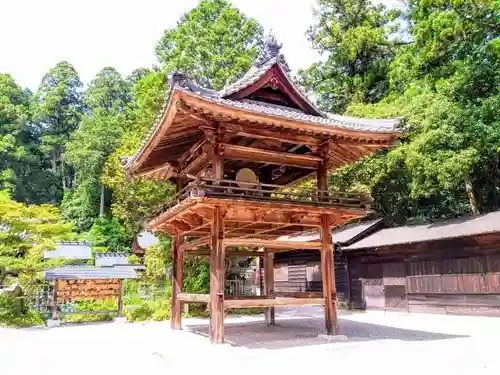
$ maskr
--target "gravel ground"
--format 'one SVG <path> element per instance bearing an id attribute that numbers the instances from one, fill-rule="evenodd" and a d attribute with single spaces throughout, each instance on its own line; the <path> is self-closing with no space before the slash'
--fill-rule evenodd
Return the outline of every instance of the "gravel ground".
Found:
<path id="1" fill-rule="evenodd" d="M 345 370 L 355 374 L 368 371 L 372 374 L 421 374 L 425 372 L 432 374 L 446 373 L 463 374 L 500 374 L 500 362 L 497 358 L 500 318 L 448 316 L 387 313 L 372 312 L 341 315 L 339 321 L 341 334 L 348 336 L 348 341 L 330 342 L 318 336 L 323 330 L 322 312 L 314 308 L 282 309 L 277 311 L 277 326 L 265 328 L 262 317 L 231 317 L 226 319 L 226 338 L 229 343 L 224 345 L 210 345 L 206 337 L 207 321 L 203 319 L 184 319 L 184 331 L 171 331 L 168 322 L 139 324 L 117 323 L 92 324 L 46 329 L 0 329 L 0 366 L 2 374 L 35 374 L 39 375 L 78 374 L 139 374 L 180 370 L 188 374 L 215 369 L 220 373 L 254 374 L 258 372 L 268 373 L 273 370 L 304 375 L 304 371 L 324 369 L 327 365 L 332 371 Z"/>

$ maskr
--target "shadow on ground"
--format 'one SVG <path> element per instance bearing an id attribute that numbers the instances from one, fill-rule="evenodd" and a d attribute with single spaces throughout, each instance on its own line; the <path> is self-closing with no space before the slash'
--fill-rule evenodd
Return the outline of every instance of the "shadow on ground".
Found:
<path id="1" fill-rule="evenodd" d="M 324 319 L 316 317 L 277 320 L 277 325 L 266 327 L 263 321 L 239 323 L 225 323 L 225 340 L 230 344 L 251 349 L 279 349 L 304 346 L 326 344 L 331 342 L 318 335 L 324 334 Z M 340 317 L 339 322 L 339 334 L 347 336 L 348 340 L 335 342 L 341 345 L 346 343 L 383 340 L 430 341 L 469 337 L 461 335 L 455 335 L 424 331 L 405 329 L 382 325 L 347 320 Z M 208 325 L 186 325 L 187 330 L 198 335 L 208 336 Z"/>

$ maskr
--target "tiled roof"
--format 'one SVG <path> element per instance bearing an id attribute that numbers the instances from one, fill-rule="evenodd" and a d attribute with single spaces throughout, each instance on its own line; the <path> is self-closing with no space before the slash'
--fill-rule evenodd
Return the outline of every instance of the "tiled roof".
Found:
<path id="1" fill-rule="evenodd" d="M 189 79 L 184 73 L 174 73 L 170 80 L 170 89 L 162 107 L 157 116 L 156 120 L 149 133 L 144 139 L 135 155 L 121 160 L 125 167 L 132 165 L 143 151 L 150 139 L 160 126 L 163 114 L 170 105 L 174 91 L 178 90 L 194 94 L 203 99 L 229 107 L 240 109 L 256 113 L 263 114 L 300 121 L 306 123 L 342 128 L 351 130 L 385 132 L 395 132 L 401 124 L 401 119 L 394 119 L 380 120 L 356 118 L 322 113 L 307 97 L 289 76 L 286 62 L 283 55 L 279 54 L 272 57 L 266 62 L 254 67 L 240 79 L 221 90 L 217 91 L 201 87 Z M 292 108 L 248 100 L 233 100 L 225 99 L 230 95 L 242 90 L 256 82 L 268 72 L 274 66 L 278 66 L 298 94 L 317 112 L 319 116 L 310 115 Z"/>
<path id="2" fill-rule="evenodd" d="M 64 259 L 87 260 L 92 258 L 91 245 L 86 242 L 57 242 L 54 250 L 44 250 L 44 259 L 54 259 L 59 258 Z"/>
<path id="3" fill-rule="evenodd" d="M 400 123 L 400 119 L 390 119 L 382 120 L 357 118 L 335 115 L 331 115 L 327 117 L 321 117 L 306 114 L 297 110 L 281 106 L 264 103 L 259 103 L 255 101 L 245 100 L 238 101 L 218 98 L 213 97 L 189 90 L 185 88 L 180 88 L 180 90 L 194 94 L 203 99 L 229 107 L 245 110 L 251 112 L 292 119 L 306 123 L 328 126 L 352 130 L 365 131 L 375 131 L 383 133 L 392 132 L 396 131 Z"/>
<path id="4" fill-rule="evenodd" d="M 474 217 L 464 217 L 442 222 L 423 225 L 411 226 L 406 226 L 383 229 L 345 248 L 347 250 L 363 249 L 422 242 L 463 237 L 491 233 L 500 232 L 500 211 Z"/>
<path id="5" fill-rule="evenodd" d="M 44 273 L 45 280 L 75 280 L 94 279 L 133 279 L 137 278 L 137 274 L 133 267 L 126 267 L 122 266 L 112 267 L 93 267 L 89 266 L 79 267 L 62 267 L 46 270 Z"/>
<path id="6" fill-rule="evenodd" d="M 367 220 L 350 224 L 345 225 L 341 227 L 335 228 L 332 232 L 333 242 L 336 244 L 344 244 L 348 243 L 352 240 L 358 236 L 371 229 L 375 225 L 381 223 L 384 219 L 375 219 L 373 220 Z M 295 236 L 287 236 L 281 237 L 277 240 L 286 240 L 290 241 L 303 242 L 318 241 L 320 237 L 318 231 L 311 231 Z"/>
<path id="7" fill-rule="evenodd" d="M 123 265 L 127 265 L 128 263 L 128 255 L 125 253 L 95 253 L 94 255 L 95 261 L 95 265 L 98 266 L 106 266 Z"/>

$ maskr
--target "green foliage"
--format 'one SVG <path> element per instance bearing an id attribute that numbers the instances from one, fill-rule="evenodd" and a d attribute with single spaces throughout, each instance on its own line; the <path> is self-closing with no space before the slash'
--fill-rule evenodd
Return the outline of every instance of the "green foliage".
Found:
<path id="1" fill-rule="evenodd" d="M 20 297 L 16 297 L 6 294 L 0 294 L 0 325 L 5 325 L 9 327 L 22 327 L 29 326 L 44 325 L 44 320 L 41 314 L 30 310 L 27 305 L 24 298 Z"/>
<path id="2" fill-rule="evenodd" d="M 101 184 L 100 177 L 107 158 L 119 145 L 124 129 L 125 118 L 124 111 L 131 99 L 129 85 L 114 68 L 106 67 L 100 71 L 92 81 L 84 96 L 83 100 L 87 108 L 87 113 L 80 123 L 78 129 L 72 134 L 64 156 L 65 161 L 76 169 L 76 186 L 74 191 L 65 193 L 62 209 L 65 217 L 70 220 L 81 230 L 88 230 L 92 225 L 94 219 L 98 213 L 103 216 L 109 203 L 105 189 Z"/>
<path id="3" fill-rule="evenodd" d="M 94 252 L 120 252 L 131 253 L 132 237 L 117 219 L 99 218 L 95 220 L 89 234 L 89 239 L 92 244 Z"/>
<path id="4" fill-rule="evenodd" d="M 171 303 L 170 298 L 165 296 L 165 297 L 160 298 L 153 301 L 143 301 L 140 305 L 125 309 L 125 315 L 128 321 L 133 322 L 151 320 L 159 321 L 166 320 L 170 319 L 171 313 Z"/>
<path id="5" fill-rule="evenodd" d="M 151 281 L 157 281 L 161 280 L 165 278 L 165 272 L 166 268 L 170 261 L 171 257 L 171 247 L 170 240 L 169 238 L 162 243 L 148 247 L 145 253 L 144 258 L 144 264 L 146 268 L 145 275 L 146 278 Z"/>
<path id="6" fill-rule="evenodd" d="M 202 0 L 197 7 L 182 16 L 174 28 L 166 30 L 162 39 L 157 43 L 156 52 L 160 62 L 164 65 L 167 72 L 178 70 L 190 75 L 204 86 L 219 89 L 234 81 L 249 70 L 257 54 L 263 38 L 263 28 L 255 19 L 249 18 L 242 13 L 227 0 Z"/>
<path id="7" fill-rule="evenodd" d="M 55 193 L 54 187 L 56 183 L 49 172 L 45 170 L 46 166 L 43 156 L 38 148 L 37 129 L 30 123 L 31 117 L 29 106 L 31 98 L 31 93 L 17 85 L 11 76 L 7 74 L 0 74 L 0 190 L 7 189 L 16 200 L 28 203 L 41 203 L 51 201 Z"/>
<path id="8" fill-rule="evenodd" d="M 299 72 L 299 81 L 308 91 L 313 92 L 320 107 L 329 112 L 342 113 L 351 102 L 370 103 L 379 102 L 387 93 L 389 84 L 388 71 L 399 41 L 396 31 L 398 12 L 386 9 L 383 5 L 374 5 L 371 1 L 361 0 L 317 0 L 318 8 L 316 12 L 316 24 L 309 29 L 308 35 L 313 46 L 317 51 L 326 56 L 325 60 L 314 64 L 308 69 Z"/>
<path id="9" fill-rule="evenodd" d="M 74 67 L 66 61 L 61 61 L 44 76 L 32 102 L 33 120 L 39 128 L 42 143 L 41 148 L 50 160 L 52 172 L 61 182 L 60 187 L 63 191 L 74 184 L 74 171 L 61 159 L 67 141 L 78 126 L 82 115 L 83 107 L 81 91 L 82 83 Z M 54 204 L 59 199 L 55 195 Z"/>
<path id="10" fill-rule="evenodd" d="M 334 172 L 329 178 L 335 188 L 357 191 L 370 190 L 375 199 L 374 208 L 399 223 L 438 220 L 470 213 L 475 214 L 500 208 L 500 168 L 499 157 L 500 135 L 499 113 L 500 55 L 497 48 L 500 32 L 498 21 L 494 21 L 498 8 L 494 1 L 453 1 L 428 0 L 411 2 L 408 11 L 409 38 L 411 43 L 393 50 L 396 54 L 388 68 L 389 86 L 384 98 L 373 105 L 371 100 L 348 99 L 347 114 L 360 117 L 383 118 L 400 116 L 405 118 L 406 134 L 400 146 Z M 343 79 L 336 77 L 333 85 L 342 85 Z M 328 74 L 327 65 L 323 65 L 320 74 Z M 328 93 L 336 97 L 335 89 L 327 88 Z"/>
<path id="11" fill-rule="evenodd" d="M 7 192 L 0 192 L 0 270 L 12 270 L 19 273 L 18 280 L 22 286 L 28 286 L 39 280 L 39 272 L 56 261 L 44 261 L 42 252 L 46 249 L 54 249 L 54 239 L 67 240 L 74 239 L 71 225 L 63 222 L 60 213 L 55 206 L 47 205 L 27 205 L 11 200 Z"/>
<path id="12" fill-rule="evenodd" d="M 144 218 L 149 216 L 155 208 L 163 204 L 172 195 L 173 187 L 168 182 L 147 180 L 143 178 L 131 179 L 126 176 L 120 158 L 130 156 L 136 152 L 141 142 L 146 136 L 162 104 L 165 93 L 165 75 L 160 71 L 152 71 L 140 77 L 132 89 L 132 101 L 128 108 L 126 115 L 126 130 L 123 136 L 120 147 L 108 158 L 102 177 L 103 183 L 113 192 L 112 215 L 123 223 L 129 232 L 136 233 L 140 231 Z"/>
<path id="13" fill-rule="evenodd" d="M 64 310 L 74 312 L 105 311 L 117 310 L 117 298 L 107 298 L 109 299 L 90 301 L 78 301 L 65 305 L 61 305 L 61 310 Z M 78 323 L 82 322 L 109 321 L 116 317 L 117 313 L 103 313 L 101 314 L 73 314 L 64 316 L 64 322 Z"/>

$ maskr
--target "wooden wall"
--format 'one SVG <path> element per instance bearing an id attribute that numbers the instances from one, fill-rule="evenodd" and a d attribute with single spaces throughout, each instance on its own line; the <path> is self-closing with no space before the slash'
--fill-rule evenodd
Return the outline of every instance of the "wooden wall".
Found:
<path id="1" fill-rule="evenodd" d="M 401 245 L 376 249 L 368 249 L 357 251 L 335 251 L 335 269 L 338 304 L 358 309 L 374 309 L 413 312 L 500 316 L 500 233 L 472 237 L 438 241 L 409 245 Z M 275 265 L 275 291 L 311 291 L 318 292 L 322 291 L 319 264 L 319 252 L 303 251 L 276 254 Z"/>
<path id="2" fill-rule="evenodd" d="M 362 288 L 353 293 L 359 295 L 353 297 L 364 301 L 365 308 L 431 313 L 479 315 L 491 315 L 500 316 L 500 234 L 489 234 L 476 237 L 437 241 L 415 245 L 395 246 L 389 248 L 371 249 L 349 253 L 350 271 L 362 273 Z M 352 265 L 355 258 L 357 265 Z"/>

